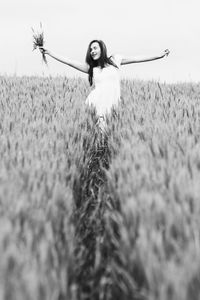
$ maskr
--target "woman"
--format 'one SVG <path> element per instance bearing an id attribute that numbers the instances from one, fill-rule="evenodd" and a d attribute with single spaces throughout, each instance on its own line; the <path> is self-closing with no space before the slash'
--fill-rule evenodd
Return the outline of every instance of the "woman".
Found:
<path id="1" fill-rule="evenodd" d="M 109 57 L 107 55 L 107 51 L 106 46 L 104 42 L 100 40 L 94 40 L 90 42 L 87 52 L 85 63 L 80 63 L 76 61 L 69 59 L 63 59 L 58 57 L 52 53 L 40 46 L 40 50 L 43 54 L 48 55 L 60 62 L 68 65 L 82 72 L 87 73 L 89 78 L 89 82 L 92 87 L 94 82 L 94 88 L 86 99 L 86 103 L 89 105 L 94 105 L 96 109 L 99 119 L 100 127 L 104 129 L 105 123 L 105 114 L 111 112 L 112 105 L 117 105 L 120 99 L 120 79 L 119 72 L 120 66 L 133 63 L 146 62 L 155 60 L 163 58 L 169 55 L 169 51 L 168 49 L 159 55 L 151 57 L 123 57 L 120 55 L 113 55 Z"/>

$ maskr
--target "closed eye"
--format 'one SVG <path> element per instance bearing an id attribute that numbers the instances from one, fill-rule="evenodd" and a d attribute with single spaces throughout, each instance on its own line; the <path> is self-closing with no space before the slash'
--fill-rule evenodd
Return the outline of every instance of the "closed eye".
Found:
<path id="1" fill-rule="evenodd" d="M 98 48 L 96 47 L 92 48 L 90 48 L 90 51 L 95 50 Z"/>

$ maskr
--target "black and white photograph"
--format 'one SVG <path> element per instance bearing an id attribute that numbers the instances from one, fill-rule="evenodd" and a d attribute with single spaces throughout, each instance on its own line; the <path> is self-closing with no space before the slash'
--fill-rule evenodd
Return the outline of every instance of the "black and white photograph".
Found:
<path id="1" fill-rule="evenodd" d="M 199 0 L 103 0 L 99 1 L 85 0 L 2 0 L 0 6 L 0 35 L 1 39 L 0 56 L 0 300 L 200 300 L 200 35 Z"/>

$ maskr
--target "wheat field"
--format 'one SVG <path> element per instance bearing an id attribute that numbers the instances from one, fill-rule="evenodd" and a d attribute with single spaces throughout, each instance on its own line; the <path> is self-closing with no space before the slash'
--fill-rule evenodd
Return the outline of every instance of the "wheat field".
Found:
<path id="1" fill-rule="evenodd" d="M 131 300 L 141 299 L 158 300 L 200 300 L 200 122 L 200 84 L 191 83 L 167 84 L 152 81 L 122 80 L 121 87 L 122 93 L 120 105 L 107 118 L 107 129 L 105 134 L 98 129 L 95 109 L 86 106 L 84 101 L 89 93 L 89 85 L 84 79 L 60 77 L 16 77 L 0 76 L 0 273 L 0 300 L 86 300 Z"/>

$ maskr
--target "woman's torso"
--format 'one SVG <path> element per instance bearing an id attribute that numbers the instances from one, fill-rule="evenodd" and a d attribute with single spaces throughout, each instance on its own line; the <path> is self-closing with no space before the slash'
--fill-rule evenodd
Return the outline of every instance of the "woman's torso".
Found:
<path id="1" fill-rule="evenodd" d="M 86 103 L 90 105 L 92 104 L 96 107 L 97 113 L 100 116 L 110 112 L 113 105 L 117 105 L 120 99 L 120 80 L 119 67 L 121 63 L 121 58 L 117 58 L 119 59 L 113 59 L 113 62 L 117 65 L 115 66 L 111 65 L 107 65 L 107 66 L 103 68 L 95 67 L 93 70 L 93 78 L 94 88 L 86 100 Z"/>

